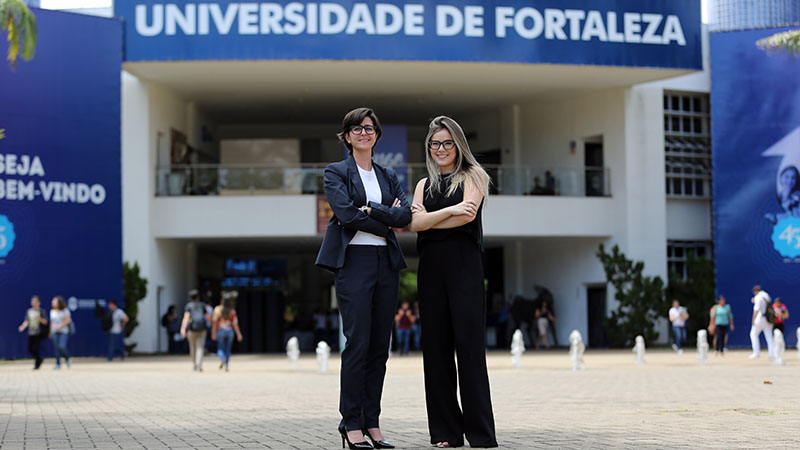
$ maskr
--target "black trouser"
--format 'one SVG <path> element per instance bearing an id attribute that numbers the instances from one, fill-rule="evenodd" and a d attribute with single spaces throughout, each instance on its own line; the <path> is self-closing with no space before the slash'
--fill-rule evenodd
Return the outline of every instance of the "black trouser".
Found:
<path id="1" fill-rule="evenodd" d="M 724 351 L 725 345 L 725 340 L 729 327 L 730 326 L 724 325 L 715 325 L 716 349 L 716 351 L 720 352 Z"/>
<path id="2" fill-rule="evenodd" d="M 336 293 L 342 318 L 343 333 L 346 338 L 346 344 L 341 356 L 342 365 L 341 372 L 340 409 L 342 420 L 340 425 L 351 431 L 363 428 L 379 428 L 380 404 L 386 370 L 394 313 L 396 307 L 399 281 L 399 272 L 391 267 L 387 246 L 352 245 L 347 248 L 343 267 L 337 271 L 335 278 Z"/>
<path id="3" fill-rule="evenodd" d="M 42 364 L 43 359 L 42 358 L 41 344 L 45 337 L 43 334 L 28 334 L 28 351 L 34 359 L 33 368 L 38 369 Z"/>
<path id="4" fill-rule="evenodd" d="M 775 323 L 773 326 L 773 333 L 775 328 L 776 329 L 780 330 L 783 335 L 784 333 L 784 327 L 785 323 Z"/>
<path id="5" fill-rule="evenodd" d="M 448 442 L 451 446 L 463 444 L 464 434 L 472 447 L 493 447 L 497 445 L 485 353 L 486 310 L 481 251 L 475 242 L 466 237 L 452 236 L 444 240 L 428 242 L 421 250 L 419 260 L 418 283 L 427 412 L 431 443 Z M 460 382 L 462 412 L 457 399 L 457 388 Z M 458 370 L 454 361 L 454 350 L 457 356 Z"/>
<path id="6" fill-rule="evenodd" d="M 28 350 L 30 354 L 34 357 L 35 361 L 35 368 L 39 368 L 43 361 L 43 359 L 41 356 L 40 345 L 45 336 L 40 334 L 34 335 L 28 335 Z"/>

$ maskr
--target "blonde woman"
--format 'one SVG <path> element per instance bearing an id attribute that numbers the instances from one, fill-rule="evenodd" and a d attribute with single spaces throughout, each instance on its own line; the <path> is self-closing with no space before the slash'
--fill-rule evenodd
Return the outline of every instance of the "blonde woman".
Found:
<path id="1" fill-rule="evenodd" d="M 414 192 L 410 230 L 418 233 L 417 243 L 419 254 L 418 284 L 427 411 L 431 443 L 438 447 L 456 447 L 464 445 L 464 435 L 473 447 L 497 447 L 485 353 L 486 305 L 482 264 L 482 206 L 487 195 L 490 178 L 472 154 L 461 127 L 452 118 L 441 116 L 431 121 L 425 142 L 428 177 L 419 181 Z M 459 406 L 457 395 L 459 384 L 463 411 Z M 454 360 L 454 352 L 457 356 L 458 369 Z"/>

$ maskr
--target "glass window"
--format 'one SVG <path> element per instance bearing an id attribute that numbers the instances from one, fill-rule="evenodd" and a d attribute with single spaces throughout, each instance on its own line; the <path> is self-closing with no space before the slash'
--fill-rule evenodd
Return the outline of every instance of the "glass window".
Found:
<path id="1" fill-rule="evenodd" d="M 707 113 L 708 95 L 692 93 L 674 93 L 666 92 L 664 96 L 665 108 L 669 105 L 669 112 L 664 115 L 665 139 L 665 173 L 667 177 L 666 191 L 669 196 L 696 197 L 709 197 L 710 191 L 705 184 L 711 182 L 711 140 L 708 135 L 710 128 L 710 118 Z"/>

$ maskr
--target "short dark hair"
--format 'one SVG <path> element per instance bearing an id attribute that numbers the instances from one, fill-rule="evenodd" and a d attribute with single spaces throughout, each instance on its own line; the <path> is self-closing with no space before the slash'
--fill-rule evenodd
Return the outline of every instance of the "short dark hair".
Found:
<path id="1" fill-rule="evenodd" d="M 756 285 L 754 286 L 753 286 L 752 290 L 755 291 L 761 291 L 762 289 L 760 285 Z"/>
<path id="2" fill-rule="evenodd" d="M 114 304 L 112 305 L 118 306 L 118 304 L 116 300 L 113 299 L 109 301 L 109 305 Z"/>
<path id="3" fill-rule="evenodd" d="M 348 154 L 352 155 L 353 148 L 351 143 L 347 142 L 345 137 L 352 127 L 360 125 L 365 118 L 369 117 L 372 121 L 376 131 L 375 134 L 375 142 L 376 145 L 382 134 L 382 128 L 375 112 L 371 108 L 361 107 L 348 112 L 344 117 L 342 124 L 342 131 L 336 134 L 339 139 L 348 149 Z"/>

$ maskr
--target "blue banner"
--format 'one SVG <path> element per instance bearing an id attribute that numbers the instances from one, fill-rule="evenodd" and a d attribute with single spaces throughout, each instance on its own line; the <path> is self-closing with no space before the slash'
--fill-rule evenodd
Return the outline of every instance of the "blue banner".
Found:
<path id="1" fill-rule="evenodd" d="M 120 121 L 122 26 L 121 21 L 67 13 L 35 9 L 38 28 L 36 55 L 30 62 L 20 61 L 15 71 L 6 62 L 0 63 L 0 84 L 3 88 L 0 104 L 0 128 L 5 136 L 0 141 L 0 296 L 4 313 L 0 317 L 0 358 L 27 358 L 26 334 L 17 332 L 17 327 L 22 323 L 32 295 L 40 296 L 45 310 L 49 312 L 52 297 L 59 295 L 66 299 L 78 331 L 70 338 L 69 349 L 74 355 L 102 355 L 106 353 L 107 340 L 94 313 L 95 301 L 122 300 Z M 3 38 L 0 53 L 5 54 L 8 46 Z M 51 347 L 47 343 L 45 355 L 52 356 Z"/>
<path id="2" fill-rule="evenodd" d="M 339 0 L 324 2 L 255 2 L 180 0 L 165 2 L 157 0 L 123 0 L 114 2 L 115 15 L 125 19 L 125 61 L 199 60 L 363 60 L 540 63 L 695 69 L 702 69 L 700 4 L 699 0 L 511 0 L 500 3 L 488 0 L 461 1 L 457 0 L 388 0 L 376 3 Z"/>
<path id="3" fill-rule="evenodd" d="M 407 172 L 407 148 L 408 144 L 407 129 L 405 125 L 384 125 L 382 128 L 382 135 L 379 141 L 375 146 L 373 159 L 380 164 L 386 167 L 391 167 L 396 171 L 400 185 L 406 190 L 408 189 Z"/>
<path id="4" fill-rule="evenodd" d="M 712 87 L 711 102 L 713 160 L 715 265 L 717 290 L 733 305 L 736 329 L 730 339 L 731 345 L 746 346 L 750 344 L 748 335 L 753 309 L 751 288 L 760 284 L 774 299 L 779 296 L 791 312 L 785 326 L 786 346 L 797 345 L 796 331 L 800 315 L 800 172 L 800 59 L 782 51 L 765 51 L 755 46 L 758 40 L 785 29 L 713 33 L 710 38 Z"/>

